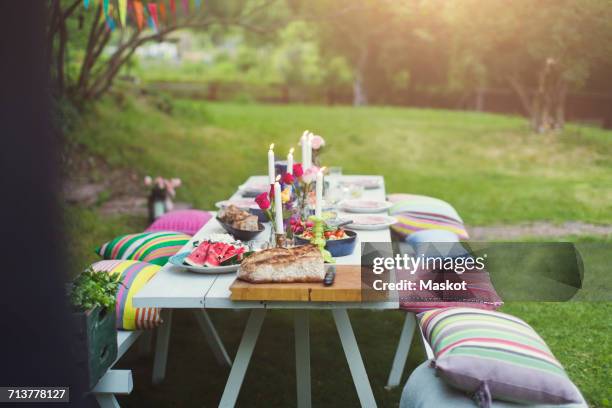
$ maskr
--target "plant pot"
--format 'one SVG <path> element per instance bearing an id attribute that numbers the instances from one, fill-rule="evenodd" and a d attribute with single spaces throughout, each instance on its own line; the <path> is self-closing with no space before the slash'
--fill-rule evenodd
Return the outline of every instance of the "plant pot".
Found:
<path id="1" fill-rule="evenodd" d="M 82 372 L 90 389 L 92 389 L 113 363 L 117 356 L 117 331 L 115 323 L 116 321 L 114 310 L 108 310 L 98 306 L 86 312 L 77 312 L 73 313 L 74 326 L 74 351 L 77 363 Z"/>

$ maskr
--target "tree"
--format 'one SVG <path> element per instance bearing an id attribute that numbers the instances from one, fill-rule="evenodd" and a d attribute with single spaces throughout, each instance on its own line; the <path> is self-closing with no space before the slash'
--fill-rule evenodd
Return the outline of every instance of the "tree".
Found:
<path id="1" fill-rule="evenodd" d="M 485 84 L 506 83 L 515 91 L 531 123 L 532 131 L 540 133 L 563 128 L 565 121 L 565 105 L 567 92 L 570 88 L 577 89 L 584 85 L 594 67 L 612 54 L 612 11 L 607 2 L 599 0 L 516 0 L 511 2 L 503 0 L 464 0 L 446 3 L 445 15 L 450 26 L 453 40 L 453 73 L 462 75 L 466 83 L 480 86 Z"/>
<path id="2" fill-rule="evenodd" d="M 60 98 L 66 96 L 76 103 L 98 99 L 109 90 L 121 68 L 130 60 L 137 48 L 150 41 L 161 41 L 169 34 L 179 29 L 188 28 L 203 30 L 216 26 L 238 26 L 254 32 L 267 33 L 282 25 L 284 19 L 277 6 L 283 1 L 273 0 L 209 0 L 200 10 L 172 10 L 172 5 L 176 5 L 179 1 L 144 3 L 138 0 L 131 2 L 132 10 L 127 27 L 119 27 L 113 30 L 113 26 L 118 26 L 118 9 L 112 0 L 105 12 L 104 8 L 106 3 L 91 1 L 90 10 L 85 10 L 83 0 L 49 0 L 48 41 L 48 54 L 55 84 L 54 93 Z M 150 5 L 154 5 L 159 24 L 153 29 L 144 27 L 144 14 Z M 68 45 L 75 45 L 76 52 L 68 59 Z M 78 33 L 85 27 L 88 34 L 84 36 Z M 67 69 L 67 63 L 75 66 L 75 70 Z M 113 49 L 106 55 L 110 44 L 114 45 Z"/>
<path id="3" fill-rule="evenodd" d="M 406 40 L 396 31 L 406 14 L 406 10 L 410 8 L 410 2 L 403 1 L 395 3 L 387 0 L 310 0 L 299 3 L 298 12 L 303 20 L 314 23 L 320 32 L 320 42 L 323 54 L 327 57 L 341 56 L 352 67 L 353 87 L 353 106 L 367 105 L 369 100 L 369 90 L 374 89 L 368 81 L 379 78 L 374 72 L 380 72 L 382 66 L 378 64 L 378 58 L 388 50 Z M 396 57 L 400 54 L 395 53 Z"/>

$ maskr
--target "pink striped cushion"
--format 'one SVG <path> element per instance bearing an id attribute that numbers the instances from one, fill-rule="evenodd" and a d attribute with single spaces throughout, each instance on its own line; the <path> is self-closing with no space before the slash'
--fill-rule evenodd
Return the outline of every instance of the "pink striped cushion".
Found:
<path id="1" fill-rule="evenodd" d="M 486 270 L 478 271 L 466 271 L 460 275 L 453 271 L 443 272 L 420 268 L 413 274 L 404 270 L 396 271 L 398 280 L 415 281 L 415 290 L 398 291 L 400 309 L 417 313 L 439 308 L 458 307 L 469 307 L 478 309 L 495 310 L 502 306 L 503 302 L 493 286 L 489 274 Z M 443 282 L 447 279 L 452 282 L 460 283 L 465 282 L 467 291 L 454 290 L 428 290 L 419 288 L 419 282 L 428 280 Z"/>
<path id="2" fill-rule="evenodd" d="M 198 210 L 177 210 L 166 213 L 153 222 L 145 231 L 147 232 L 158 231 L 174 231 L 179 232 L 193 236 L 213 217 L 209 212 Z"/>

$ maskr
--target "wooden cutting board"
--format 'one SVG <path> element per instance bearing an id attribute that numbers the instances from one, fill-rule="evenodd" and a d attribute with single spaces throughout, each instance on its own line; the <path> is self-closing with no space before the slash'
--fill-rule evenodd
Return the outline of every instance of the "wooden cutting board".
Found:
<path id="1" fill-rule="evenodd" d="M 265 283 L 257 284 L 246 282 L 236 279 L 230 287 L 231 295 L 231 300 L 270 301 L 292 301 L 315 302 L 362 302 L 361 266 L 336 265 L 336 275 L 333 285 L 325 286 L 321 283 Z"/>

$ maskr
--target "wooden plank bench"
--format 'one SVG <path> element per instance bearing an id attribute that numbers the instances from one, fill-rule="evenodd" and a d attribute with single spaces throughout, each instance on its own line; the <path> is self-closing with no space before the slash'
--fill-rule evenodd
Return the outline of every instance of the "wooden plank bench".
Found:
<path id="1" fill-rule="evenodd" d="M 91 391 L 99 404 L 103 408 L 111 407 L 115 408 L 119 406 L 118 402 L 114 395 L 126 395 L 131 393 L 133 386 L 132 374 L 131 370 L 117 370 L 111 369 L 144 332 L 138 331 L 127 331 L 119 330 L 117 334 L 118 350 L 117 357 L 110 368 Z"/>

